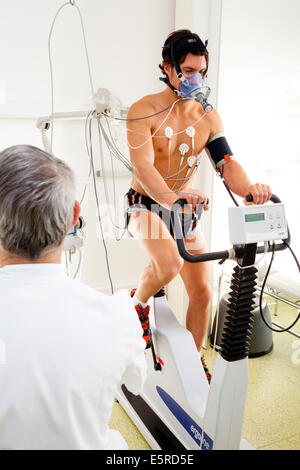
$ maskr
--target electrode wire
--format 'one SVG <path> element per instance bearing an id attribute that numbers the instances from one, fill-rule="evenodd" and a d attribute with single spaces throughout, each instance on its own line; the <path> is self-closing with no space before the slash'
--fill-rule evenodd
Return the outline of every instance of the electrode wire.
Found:
<path id="1" fill-rule="evenodd" d="M 96 203 L 97 210 L 97 214 L 100 228 L 102 239 L 105 255 L 107 270 L 108 275 L 111 288 L 111 292 L 112 296 L 114 293 L 114 289 L 111 275 L 109 262 L 108 258 L 108 254 L 107 247 L 105 241 L 101 215 L 100 211 L 100 207 L 98 195 L 96 179 L 93 153 L 92 136 L 92 119 L 90 119 L 89 122 L 88 134 L 89 142 L 88 141 L 89 147 L 89 152 L 91 160 L 92 171 L 94 191 Z"/>
<path id="2" fill-rule="evenodd" d="M 137 146 L 133 146 L 128 142 L 128 138 L 127 141 L 127 143 L 130 149 L 136 150 L 142 147 L 148 143 L 156 134 L 164 124 L 167 120 L 171 114 L 175 105 L 180 101 L 182 100 L 180 99 L 178 100 L 176 100 L 171 106 L 166 116 L 162 121 L 153 134 L 152 134 L 147 138 L 145 142 Z"/>
<path id="3" fill-rule="evenodd" d="M 70 6 L 74 7 L 78 13 L 80 21 L 85 53 L 87 63 L 89 80 L 90 84 L 91 94 L 92 99 L 94 99 L 94 89 L 91 70 L 85 31 L 82 15 L 80 10 L 76 4 L 69 1 L 63 4 L 57 11 L 51 25 L 49 34 L 48 39 L 48 54 L 50 70 L 50 75 L 51 97 L 51 128 L 50 149 L 52 154 L 53 144 L 53 140 L 54 132 L 53 128 L 54 100 L 54 89 L 53 68 L 53 64 L 51 52 L 51 44 L 52 36 L 55 24 L 58 17 L 61 12 L 66 6 Z"/>

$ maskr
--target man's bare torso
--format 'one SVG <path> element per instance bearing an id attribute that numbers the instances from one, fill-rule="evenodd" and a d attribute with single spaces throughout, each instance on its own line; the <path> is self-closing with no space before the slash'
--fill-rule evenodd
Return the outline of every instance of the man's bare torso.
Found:
<path id="1" fill-rule="evenodd" d="M 184 101 L 176 104 L 166 121 L 161 125 L 168 114 L 169 110 L 155 116 L 143 123 L 145 129 L 153 135 L 153 139 L 147 138 L 147 134 L 139 135 L 138 143 L 149 140 L 148 145 L 151 144 L 154 154 L 154 166 L 163 178 L 170 177 L 164 181 L 172 191 L 178 190 L 182 191 L 192 187 L 194 177 L 189 179 L 186 177 L 191 175 L 199 157 L 207 142 L 211 133 L 215 116 L 215 110 L 207 114 L 199 103 L 195 101 Z M 144 110 L 144 115 L 153 114 L 160 111 L 169 105 L 169 90 L 160 93 L 147 96 L 136 103 L 137 109 Z M 131 187 L 142 194 L 147 194 L 137 179 L 133 178 Z M 171 139 L 170 158 L 169 157 L 169 140 L 164 133 L 167 126 L 173 129 L 173 135 Z M 195 129 L 194 142 L 194 153 L 192 150 L 192 138 L 186 134 L 186 129 L 191 126 Z M 190 148 L 182 159 L 179 147 L 184 143 Z M 129 127 L 129 131 L 128 135 L 131 142 L 134 131 L 139 132 L 134 124 Z M 192 167 L 188 166 L 187 159 L 194 154 L 196 158 Z"/>

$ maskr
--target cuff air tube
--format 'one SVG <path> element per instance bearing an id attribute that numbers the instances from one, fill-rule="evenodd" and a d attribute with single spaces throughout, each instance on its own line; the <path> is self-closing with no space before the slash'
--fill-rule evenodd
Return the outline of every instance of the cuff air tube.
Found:
<path id="1" fill-rule="evenodd" d="M 216 170 L 217 170 L 226 163 L 233 159 L 233 154 L 228 144 L 226 139 L 223 134 L 219 133 L 214 135 L 209 139 L 205 149 L 212 163 Z"/>

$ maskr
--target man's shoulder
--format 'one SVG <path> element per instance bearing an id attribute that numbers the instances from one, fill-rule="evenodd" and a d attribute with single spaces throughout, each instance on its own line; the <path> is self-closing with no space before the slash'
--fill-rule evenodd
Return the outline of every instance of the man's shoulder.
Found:
<path id="1" fill-rule="evenodd" d="M 218 113 L 214 108 L 211 112 L 207 113 L 206 117 L 205 115 L 206 122 L 209 128 L 210 136 L 223 132 L 223 126 L 222 121 Z"/>
<path id="2" fill-rule="evenodd" d="M 128 115 L 132 117 L 136 117 L 138 112 L 140 116 L 145 116 L 152 113 L 156 112 L 158 107 L 160 106 L 161 97 L 161 93 L 153 93 L 155 94 L 150 94 L 146 95 L 139 99 L 130 106 L 129 110 Z"/>
<path id="3" fill-rule="evenodd" d="M 70 292 L 75 301 L 78 300 L 81 304 L 83 301 L 88 308 L 89 306 L 92 312 L 94 307 L 98 313 L 99 309 L 103 312 L 105 311 L 111 315 L 121 312 L 121 315 L 126 317 L 126 312 L 132 313 L 133 305 L 128 291 L 122 288 L 112 295 L 109 295 L 77 280 L 69 279 Z"/>
<path id="4" fill-rule="evenodd" d="M 127 291 L 124 288 L 113 295 L 110 295 L 99 290 L 81 281 L 74 279 L 68 278 L 67 281 L 69 284 L 70 290 L 74 291 L 75 295 L 76 294 L 85 296 L 93 301 L 103 302 L 108 304 L 115 301 L 120 295 L 123 296 L 129 295 Z"/>
<path id="5" fill-rule="evenodd" d="M 70 290 L 73 290 L 79 294 L 77 295 L 83 294 L 95 299 L 96 300 L 105 297 L 105 294 L 93 287 L 83 282 L 76 279 L 68 278 L 67 277 L 66 282 L 69 284 Z"/>
<path id="6" fill-rule="evenodd" d="M 86 312 L 90 312 L 102 310 L 103 311 L 111 311 L 111 305 L 113 302 L 111 299 L 112 297 L 89 285 L 81 281 L 75 279 L 67 278 L 63 284 L 61 284 L 61 288 L 64 292 L 65 297 L 73 303 L 77 305 L 82 305 L 83 303 L 86 307 Z"/>

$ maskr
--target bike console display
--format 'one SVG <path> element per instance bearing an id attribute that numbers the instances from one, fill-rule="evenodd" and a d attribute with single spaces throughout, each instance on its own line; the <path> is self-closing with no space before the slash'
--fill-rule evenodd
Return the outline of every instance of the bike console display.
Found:
<path id="1" fill-rule="evenodd" d="M 284 206 L 281 202 L 280 203 L 272 204 L 230 207 L 228 210 L 230 241 L 233 245 L 253 243 L 262 241 L 281 240 L 286 239 L 288 235 L 287 228 L 287 224 L 285 215 Z"/>

